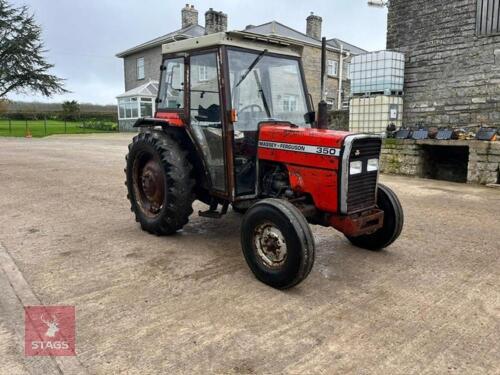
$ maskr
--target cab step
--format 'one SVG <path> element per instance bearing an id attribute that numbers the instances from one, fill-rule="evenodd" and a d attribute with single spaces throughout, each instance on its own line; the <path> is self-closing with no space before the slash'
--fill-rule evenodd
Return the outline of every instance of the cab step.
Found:
<path id="1" fill-rule="evenodd" d="M 218 205 L 218 203 L 212 203 L 210 206 L 209 210 L 205 211 L 199 211 L 198 213 L 200 217 L 204 217 L 208 218 L 219 219 L 227 213 L 228 209 L 229 203 L 225 202 L 222 206 L 221 212 L 217 211 Z"/>

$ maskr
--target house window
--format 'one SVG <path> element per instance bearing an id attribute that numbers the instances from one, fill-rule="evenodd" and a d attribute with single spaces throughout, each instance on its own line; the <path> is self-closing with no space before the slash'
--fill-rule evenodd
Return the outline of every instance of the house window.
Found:
<path id="1" fill-rule="evenodd" d="M 337 76 L 338 68 L 338 62 L 333 60 L 328 60 L 327 65 L 327 74 L 330 76 Z"/>
<path id="2" fill-rule="evenodd" d="M 137 68 L 137 78 L 138 80 L 142 80 L 145 79 L 145 62 L 144 57 L 141 57 L 136 60 Z"/>
<path id="3" fill-rule="evenodd" d="M 295 95 L 284 95 L 282 102 L 283 111 L 286 112 L 296 112 L 297 110 L 297 96 Z"/>
<path id="4" fill-rule="evenodd" d="M 119 100 L 119 118 L 122 119 L 135 119 L 139 117 L 139 115 L 138 98 L 134 97 L 135 98 L 123 98 Z"/>
<path id="5" fill-rule="evenodd" d="M 476 31 L 478 35 L 487 35 L 500 33 L 500 0 L 477 0 L 476 25 Z"/>
<path id="6" fill-rule="evenodd" d="M 136 119 L 140 117 L 152 117 L 154 109 L 153 99 L 146 97 L 131 97 L 127 98 L 119 98 L 118 105 L 119 119 Z"/>
<path id="7" fill-rule="evenodd" d="M 198 68 L 198 79 L 200 82 L 209 80 L 208 73 L 208 67 L 204 65 L 199 65 Z"/>
<path id="8" fill-rule="evenodd" d="M 142 97 L 140 99 L 140 117 L 152 117 L 153 115 L 153 103 L 152 98 L 148 98 Z"/>

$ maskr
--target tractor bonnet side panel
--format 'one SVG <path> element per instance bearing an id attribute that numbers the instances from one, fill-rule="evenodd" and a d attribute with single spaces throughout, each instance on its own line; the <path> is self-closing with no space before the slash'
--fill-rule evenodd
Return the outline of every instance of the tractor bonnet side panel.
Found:
<path id="1" fill-rule="evenodd" d="M 349 133 L 322 129 L 294 128 L 289 125 L 263 124 L 259 130 L 258 159 L 283 163 L 288 169 L 291 188 L 297 193 L 307 193 L 311 195 L 317 208 L 323 211 L 334 213 L 338 211 L 338 177 L 341 149 L 345 138 Z"/>

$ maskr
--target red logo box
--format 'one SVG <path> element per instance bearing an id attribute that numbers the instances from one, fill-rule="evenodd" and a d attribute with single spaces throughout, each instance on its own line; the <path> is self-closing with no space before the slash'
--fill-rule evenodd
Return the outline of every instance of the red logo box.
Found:
<path id="1" fill-rule="evenodd" d="M 25 309 L 25 356 L 75 356 L 75 319 L 76 315 L 74 306 L 27 306 Z"/>

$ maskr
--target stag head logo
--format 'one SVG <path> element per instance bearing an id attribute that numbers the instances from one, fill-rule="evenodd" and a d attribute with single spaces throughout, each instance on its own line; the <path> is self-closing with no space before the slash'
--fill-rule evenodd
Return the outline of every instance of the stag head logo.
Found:
<path id="1" fill-rule="evenodd" d="M 50 337 L 54 337 L 60 329 L 59 324 L 55 316 L 51 314 L 51 320 L 46 320 L 43 313 L 40 317 L 40 319 L 48 328 L 45 334 L 45 336 Z"/>

